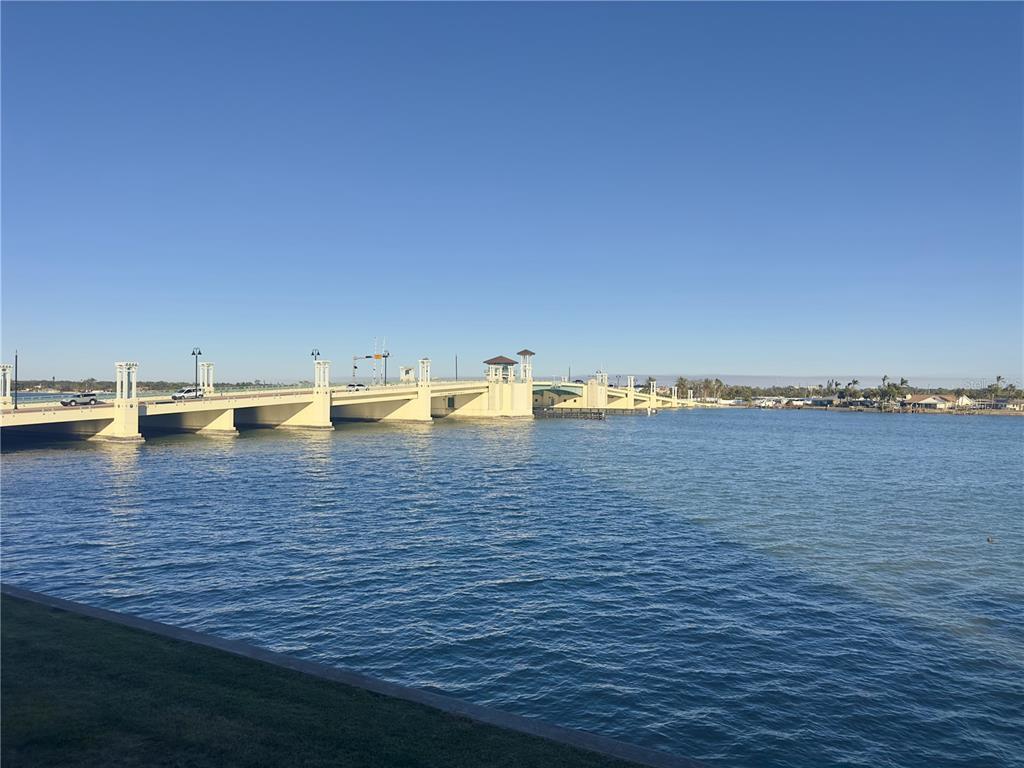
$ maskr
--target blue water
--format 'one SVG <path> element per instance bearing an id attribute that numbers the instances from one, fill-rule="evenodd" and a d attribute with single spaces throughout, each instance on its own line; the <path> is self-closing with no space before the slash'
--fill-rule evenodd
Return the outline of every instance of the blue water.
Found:
<path id="1" fill-rule="evenodd" d="M 594 421 L 345 425 L 329 435 L 251 431 L 234 438 L 157 437 L 138 447 L 76 443 L 5 450 L 2 463 L 3 579 L 12 583 L 257 644 L 726 766 L 1024 766 L 1024 419 L 737 410 L 682 412 Z"/>

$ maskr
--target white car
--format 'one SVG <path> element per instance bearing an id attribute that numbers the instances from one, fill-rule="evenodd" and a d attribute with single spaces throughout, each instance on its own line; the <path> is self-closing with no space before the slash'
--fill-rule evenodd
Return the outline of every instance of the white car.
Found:
<path id="1" fill-rule="evenodd" d="M 202 388 L 192 387 L 184 387 L 174 392 L 171 396 L 172 400 L 198 399 L 203 398 L 204 392 Z"/>
<path id="2" fill-rule="evenodd" d="M 361 383 L 349 383 L 346 387 L 347 390 L 361 390 L 366 389 L 366 385 Z"/>
<path id="3" fill-rule="evenodd" d="M 62 406 L 71 407 L 77 406 L 80 404 L 96 405 L 100 402 L 95 392 L 82 392 L 73 395 L 60 401 Z"/>

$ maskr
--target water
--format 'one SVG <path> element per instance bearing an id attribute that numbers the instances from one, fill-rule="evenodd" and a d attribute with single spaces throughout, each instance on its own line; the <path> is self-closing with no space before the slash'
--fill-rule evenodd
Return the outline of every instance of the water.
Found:
<path id="1" fill-rule="evenodd" d="M 739 410 L 682 412 L 584 421 L 347 425 L 328 435 L 251 431 L 234 438 L 159 436 L 138 447 L 74 443 L 7 450 L 2 461 L 4 581 L 269 647 L 726 766 L 1022 766 L 1024 758 L 1024 419 Z"/>

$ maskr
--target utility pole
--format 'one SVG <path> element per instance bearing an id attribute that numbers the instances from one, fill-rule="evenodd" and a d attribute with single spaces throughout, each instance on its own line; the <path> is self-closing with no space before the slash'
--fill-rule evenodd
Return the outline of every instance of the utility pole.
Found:
<path id="1" fill-rule="evenodd" d="M 458 355 L 455 355 L 455 380 L 458 381 Z"/>

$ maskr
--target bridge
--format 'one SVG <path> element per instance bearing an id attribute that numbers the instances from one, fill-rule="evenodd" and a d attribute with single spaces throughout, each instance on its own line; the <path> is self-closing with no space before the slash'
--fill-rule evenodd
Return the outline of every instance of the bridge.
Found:
<path id="1" fill-rule="evenodd" d="M 331 430 L 337 421 L 403 421 L 428 423 L 441 418 L 532 418 L 535 409 L 600 409 L 606 411 L 655 410 L 692 406 L 694 401 L 677 398 L 677 393 L 659 394 L 655 382 L 639 390 L 630 376 L 627 388 L 609 386 L 607 374 L 599 373 L 585 381 L 533 379 L 532 351 L 522 349 L 519 363 L 507 357 L 487 359 L 485 377 L 480 380 L 432 380 L 429 358 L 420 359 L 417 375 L 407 368 L 399 383 L 356 388 L 330 384 L 330 361 L 315 359 L 313 387 L 217 392 L 213 363 L 202 363 L 202 398 L 173 400 L 166 396 L 138 396 L 138 362 L 116 362 L 114 400 L 65 408 L 59 401 L 26 403 L 14 409 L 11 387 L 11 365 L 0 365 L 0 427 L 9 436 L 26 433 L 116 442 L 142 442 L 147 432 L 191 432 L 207 435 L 235 435 L 240 428 Z"/>

